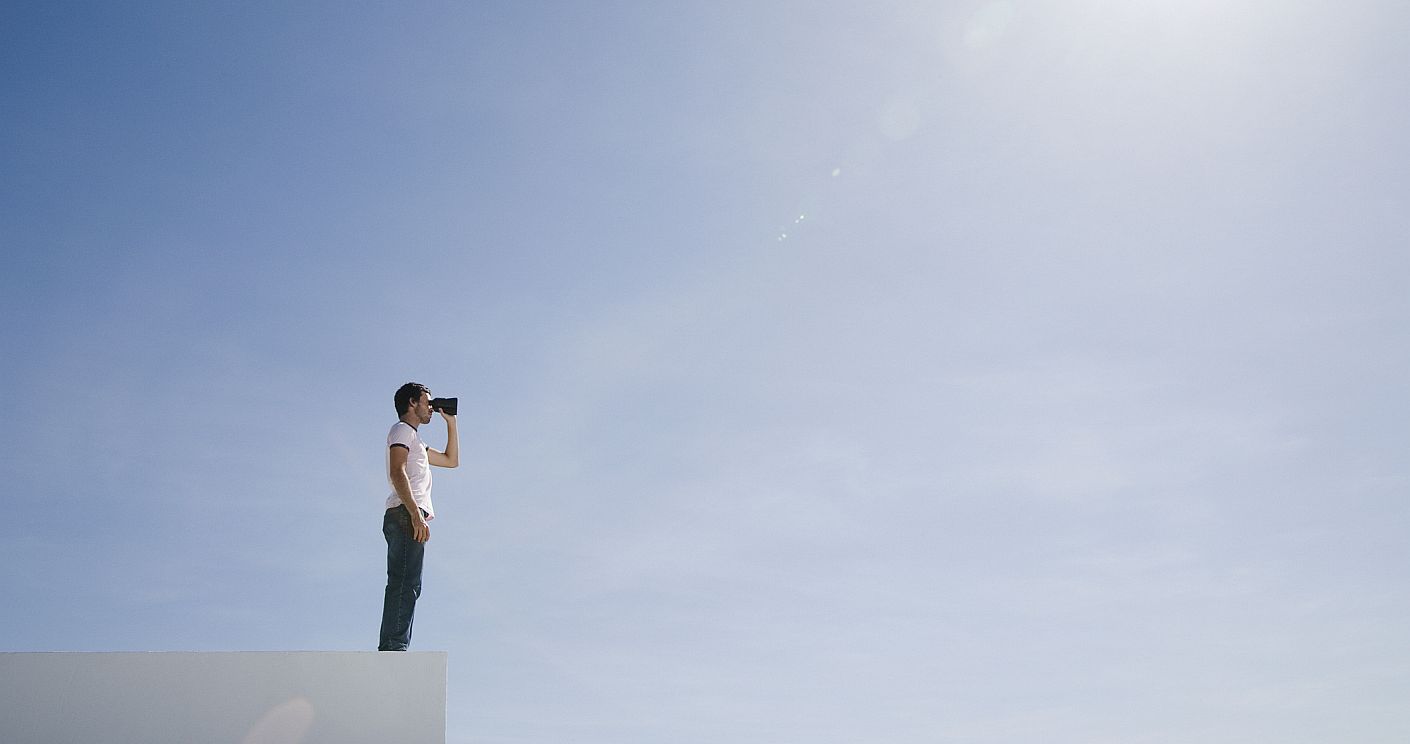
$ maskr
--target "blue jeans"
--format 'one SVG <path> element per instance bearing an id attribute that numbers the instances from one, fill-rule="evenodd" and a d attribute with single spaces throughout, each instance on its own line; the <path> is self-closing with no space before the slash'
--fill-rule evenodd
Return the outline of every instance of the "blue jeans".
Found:
<path id="1" fill-rule="evenodd" d="M 386 510 L 383 523 L 383 532 L 388 546 L 387 563 L 388 578 L 385 593 L 378 651 L 406 651 L 409 646 L 415 605 L 421 590 L 421 579 L 425 544 L 415 541 L 409 512 L 402 504 Z"/>

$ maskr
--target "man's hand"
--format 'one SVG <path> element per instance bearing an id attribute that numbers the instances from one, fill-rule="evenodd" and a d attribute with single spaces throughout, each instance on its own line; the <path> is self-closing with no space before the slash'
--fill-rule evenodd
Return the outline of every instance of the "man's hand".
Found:
<path id="1" fill-rule="evenodd" d="M 413 538 L 419 543 L 424 543 L 428 541 L 430 537 L 429 525 L 427 523 L 419 508 L 411 509 Z"/>
<path id="2" fill-rule="evenodd" d="M 445 451 L 441 452 L 434 449 L 428 449 L 428 460 L 431 465 L 446 468 L 457 468 L 459 463 L 458 450 L 458 429 L 456 417 L 442 409 L 438 411 L 445 421 L 447 432 L 447 443 Z"/>

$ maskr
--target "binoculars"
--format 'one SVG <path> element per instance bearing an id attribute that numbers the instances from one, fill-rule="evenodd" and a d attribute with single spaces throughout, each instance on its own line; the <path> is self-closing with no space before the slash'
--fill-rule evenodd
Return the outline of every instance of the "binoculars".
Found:
<path id="1" fill-rule="evenodd" d="M 458 398 L 434 398 L 429 401 L 432 411 L 443 411 L 447 414 L 452 416 L 457 415 Z"/>

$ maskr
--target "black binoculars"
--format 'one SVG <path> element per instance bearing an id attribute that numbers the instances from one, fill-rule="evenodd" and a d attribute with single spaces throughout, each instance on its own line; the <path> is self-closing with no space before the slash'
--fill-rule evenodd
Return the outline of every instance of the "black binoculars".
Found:
<path id="1" fill-rule="evenodd" d="M 432 411 L 443 411 L 447 414 L 452 416 L 457 415 L 458 398 L 434 398 L 429 401 Z"/>

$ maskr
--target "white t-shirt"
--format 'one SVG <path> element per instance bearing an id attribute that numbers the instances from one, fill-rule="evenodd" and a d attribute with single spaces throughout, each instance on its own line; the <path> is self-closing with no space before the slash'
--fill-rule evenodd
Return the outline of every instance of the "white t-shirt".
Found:
<path id="1" fill-rule="evenodd" d="M 420 438 L 417 430 L 403 421 L 398 421 L 391 429 L 387 438 L 387 466 L 389 487 L 391 485 L 390 464 L 390 451 L 393 446 L 407 447 L 408 453 L 405 469 L 413 498 L 418 507 L 427 512 L 427 522 L 434 518 L 431 496 L 432 479 L 426 445 Z M 386 509 L 394 508 L 403 502 L 393 486 L 386 503 Z"/>

